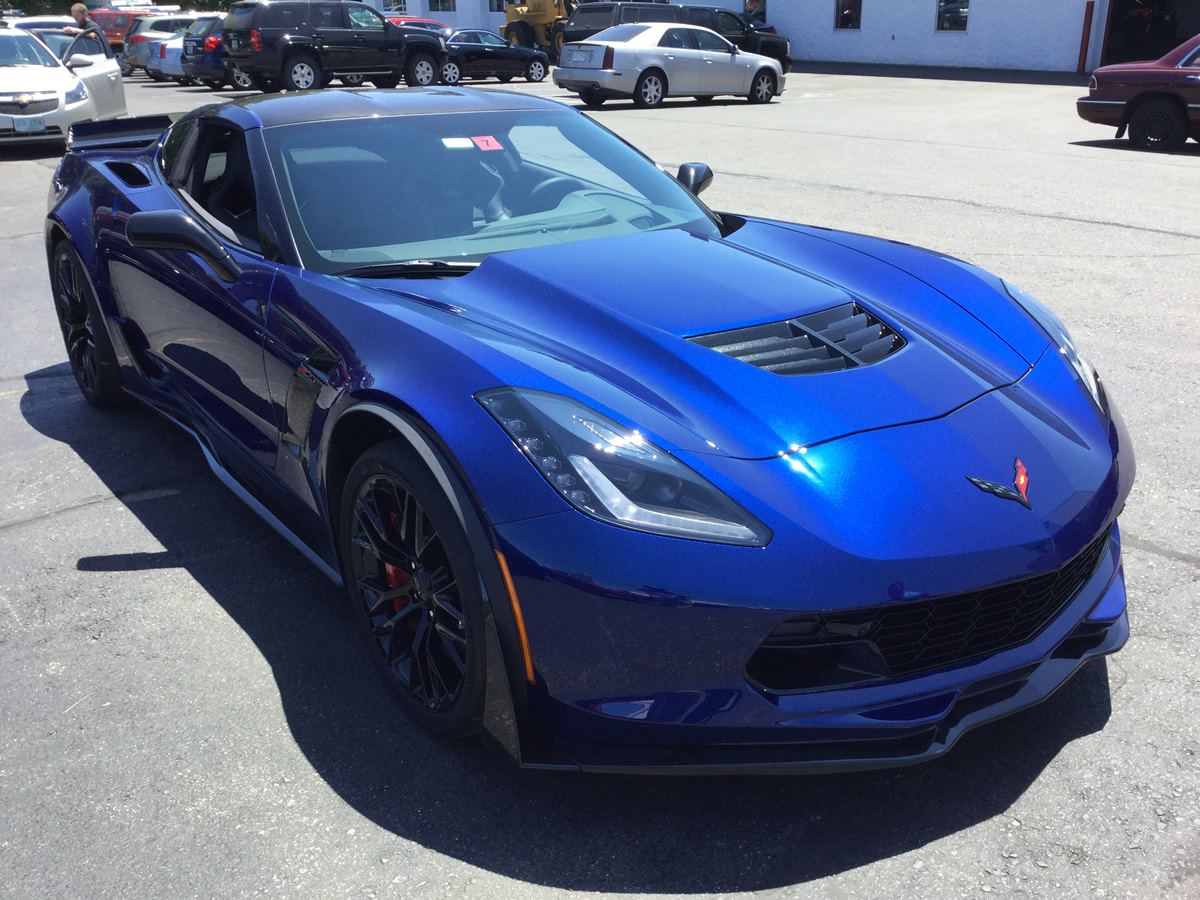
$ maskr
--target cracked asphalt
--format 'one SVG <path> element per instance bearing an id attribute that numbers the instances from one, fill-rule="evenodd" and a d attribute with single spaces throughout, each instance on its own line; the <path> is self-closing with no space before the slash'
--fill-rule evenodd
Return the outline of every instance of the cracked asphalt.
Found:
<path id="1" fill-rule="evenodd" d="M 336 590 L 220 485 L 191 441 L 140 407 L 102 414 L 84 404 L 69 373 L 50 302 L 41 227 L 54 151 L 0 149 L 0 775 L 0 898 L 92 898 L 704 896 L 794 898 L 1200 898 L 1200 666 L 1196 635 L 1200 595 L 1200 144 L 1170 156 L 1140 154 L 1074 115 L 1080 85 L 797 72 L 775 104 L 669 102 L 651 112 L 612 102 L 593 115 L 664 165 L 705 160 L 718 174 L 705 199 L 714 207 L 881 235 L 977 261 L 1039 296 L 1061 315 L 1123 409 L 1138 455 L 1138 480 L 1122 519 L 1132 635 L 1123 652 L 1087 667 L 1045 704 L 968 734 L 946 758 L 910 769 L 823 777 L 665 780 L 519 773 L 486 746 L 445 744 L 412 728 L 375 677 Z M 216 99 L 209 90 L 128 81 L 130 113 L 181 111 Z M 570 100 L 550 84 L 517 88 Z"/>

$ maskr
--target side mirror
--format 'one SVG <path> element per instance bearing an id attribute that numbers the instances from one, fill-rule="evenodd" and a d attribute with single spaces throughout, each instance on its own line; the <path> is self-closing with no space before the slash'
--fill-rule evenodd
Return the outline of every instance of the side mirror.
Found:
<path id="1" fill-rule="evenodd" d="M 698 197 L 713 181 L 714 173 L 708 165 L 701 163 L 686 163 L 681 165 L 676 178 L 683 186 Z"/>
<path id="2" fill-rule="evenodd" d="M 91 58 L 81 53 L 75 53 L 67 60 L 66 64 L 67 68 L 72 69 L 91 67 L 94 63 Z"/>
<path id="3" fill-rule="evenodd" d="M 137 212 L 131 215 L 126 222 L 126 236 L 132 246 L 147 249 L 170 250 L 192 253 L 198 256 L 212 268 L 223 281 L 233 283 L 240 277 L 241 268 L 222 243 L 205 230 L 193 217 L 179 210 Z"/>

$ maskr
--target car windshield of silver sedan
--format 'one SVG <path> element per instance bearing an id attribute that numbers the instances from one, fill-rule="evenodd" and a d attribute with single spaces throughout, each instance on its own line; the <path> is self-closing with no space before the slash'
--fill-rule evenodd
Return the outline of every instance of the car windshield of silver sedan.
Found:
<path id="1" fill-rule="evenodd" d="M 448 264 L 478 262 L 497 252 L 652 230 L 682 229 L 708 237 L 720 237 L 719 220 L 689 192 L 621 140 L 573 111 L 530 111 L 526 110 L 382 118 L 281 126 L 263 130 L 278 184 L 305 268 L 329 274 L 367 275 L 374 265 L 379 275 L 450 275 L 468 273 L 472 267 Z M 448 263 L 430 268 L 430 260 Z M 406 272 L 401 264 L 417 262 Z"/>
<path id="2" fill-rule="evenodd" d="M 54 68 L 60 64 L 49 51 L 38 41 L 26 33 L 14 33 L 0 34 L 0 67 L 32 66 Z"/>

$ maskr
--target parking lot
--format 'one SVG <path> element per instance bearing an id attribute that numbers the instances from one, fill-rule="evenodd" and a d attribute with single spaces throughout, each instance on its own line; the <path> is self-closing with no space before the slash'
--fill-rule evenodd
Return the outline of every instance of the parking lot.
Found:
<path id="1" fill-rule="evenodd" d="M 1074 114 L 1082 85 L 795 71 L 775 103 L 669 101 L 649 112 L 618 101 L 588 113 L 673 171 L 681 162 L 706 161 L 717 174 L 703 200 L 718 208 L 885 236 L 962 257 L 1001 274 L 1049 304 L 1063 318 L 1125 416 L 1137 451 L 1138 479 L 1122 520 L 1132 636 L 1121 653 L 1088 667 L 1043 705 L 970 733 L 943 759 L 910 769 L 816 777 L 665 779 L 551 775 L 514 770 L 494 748 L 441 743 L 407 722 L 374 672 L 338 590 L 217 482 L 193 441 L 140 407 L 105 414 L 85 404 L 68 369 L 51 305 L 41 227 L 55 151 L 0 149 L 0 685 L 0 897 L 351 897 L 750 896 L 779 898 L 1200 897 L 1200 663 L 1194 626 L 1200 607 L 1200 143 L 1171 156 L 1139 153 Z M 130 114 L 177 112 L 246 95 L 136 78 L 125 84 Z M 510 87 L 575 103 L 549 81 Z"/>

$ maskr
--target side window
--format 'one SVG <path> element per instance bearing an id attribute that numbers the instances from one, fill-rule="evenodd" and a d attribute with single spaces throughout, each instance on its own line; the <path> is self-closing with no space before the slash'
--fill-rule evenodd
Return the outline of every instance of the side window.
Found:
<path id="1" fill-rule="evenodd" d="M 690 24 L 712 28 L 713 26 L 713 13 L 709 10 L 691 8 L 685 10 L 685 21 Z"/>
<path id="2" fill-rule="evenodd" d="M 507 42 L 501 38 L 489 32 L 482 32 L 478 34 L 483 44 L 498 47 L 507 47 Z"/>
<path id="3" fill-rule="evenodd" d="M 169 175 L 176 160 L 195 124 L 195 120 L 189 120 L 172 126 L 168 131 L 162 143 L 158 156 L 158 164 L 164 175 Z"/>
<path id="4" fill-rule="evenodd" d="M 661 39 L 658 46 L 663 48 L 686 49 L 691 49 L 691 44 L 687 37 L 687 32 L 683 29 L 673 28 L 666 31 Z"/>
<path id="5" fill-rule="evenodd" d="M 171 181 L 195 206 L 207 213 L 211 224 L 215 222 L 226 237 L 252 249 L 259 250 L 259 234 L 256 192 L 244 134 L 236 129 L 212 122 L 202 122 L 190 161 L 179 171 L 172 174 Z"/>
<path id="6" fill-rule="evenodd" d="M 75 38 L 64 53 L 64 57 L 68 59 L 75 54 L 80 54 L 91 56 L 107 57 L 107 41 L 102 42 L 94 32 L 89 32 Z"/>
<path id="7" fill-rule="evenodd" d="M 1200 68 L 1200 49 L 1198 49 L 1192 56 L 1190 60 L 1186 60 L 1183 64 L 1184 67 L 1195 68 Z"/>
<path id="8" fill-rule="evenodd" d="M 702 30 L 694 30 L 692 35 L 700 50 L 710 52 L 716 52 L 731 53 L 733 49 L 732 45 L 718 35 L 710 31 Z"/>
<path id="9" fill-rule="evenodd" d="M 312 5 L 311 21 L 314 27 L 325 28 L 345 28 L 340 5 L 329 3 L 317 3 Z"/>
<path id="10" fill-rule="evenodd" d="M 351 23 L 351 27 L 355 29 L 383 31 L 385 27 L 384 20 L 368 7 L 359 3 L 353 3 L 346 7 Z"/>
<path id="11" fill-rule="evenodd" d="M 716 15 L 716 26 L 715 30 L 719 33 L 731 39 L 738 38 L 742 36 L 745 32 L 745 27 L 741 20 L 735 16 L 727 12 L 718 12 Z"/>

